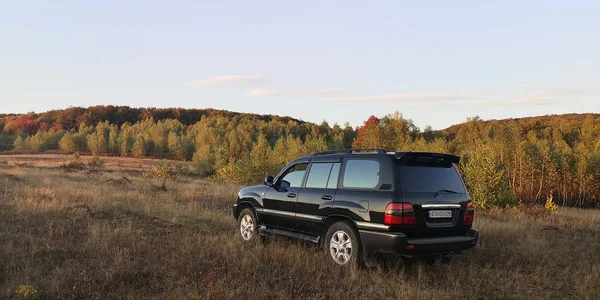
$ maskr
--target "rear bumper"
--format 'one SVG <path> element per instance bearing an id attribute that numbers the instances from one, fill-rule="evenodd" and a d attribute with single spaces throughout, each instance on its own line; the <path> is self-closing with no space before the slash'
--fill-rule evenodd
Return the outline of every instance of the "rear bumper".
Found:
<path id="1" fill-rule="evenodd" d="M 466 235 L 462 236 L 441 237 L 429 238 L 407 238 L 405 234 L 365 230 L 359 230 L 360 237 L 364 248 L 367 253 L 378 252 L 383 253 L 396 254 L 404 256 L 419 256 L 432 255 L 469 249 L 475 247 L 478 241 L 479 233 L 477 229 L 471 229 Z"/>

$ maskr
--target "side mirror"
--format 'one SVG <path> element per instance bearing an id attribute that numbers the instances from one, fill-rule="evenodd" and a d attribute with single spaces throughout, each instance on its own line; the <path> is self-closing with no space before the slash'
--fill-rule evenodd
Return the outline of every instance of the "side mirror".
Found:
<path id="1" fill-rule="evenodd" d="M 273 176 L 266 176 L 264 180 L 264 184 L 268 186 L 272 186 L 273 184 L 274 179 Z"/>
<path id="2" fill-rule="evenodd" d="M 291 183 L 285 180 L 281 180 L 280 184 L 279 182 L 279 187 L 285 189 L 289 188 L 291 185 Z"/>

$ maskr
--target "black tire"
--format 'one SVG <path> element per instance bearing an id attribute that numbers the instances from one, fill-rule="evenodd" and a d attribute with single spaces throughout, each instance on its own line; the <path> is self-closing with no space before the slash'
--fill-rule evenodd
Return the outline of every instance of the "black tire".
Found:
<path id="1" fill-rule="evenodd" d="M 238 217 L 238 231 L 243 241 L 248 242 L 254 242 L 258 239 L 260 239 L 260 235 L 258 229 L 258 224 L 256 216 L 253 209 L 249 208 L 244 208 L 241 212 Z"/>
<path id="2" fill-rule="evenodd" d="M 362 263 L 362 246 L 355 229 L 349 222 L 341 221 L 333 224 L 328 228 L 325 240 L 323 242 L 323 246 L 325 251 L 331 260 L 337 264 L 343 266 L 356 266 Z"/>

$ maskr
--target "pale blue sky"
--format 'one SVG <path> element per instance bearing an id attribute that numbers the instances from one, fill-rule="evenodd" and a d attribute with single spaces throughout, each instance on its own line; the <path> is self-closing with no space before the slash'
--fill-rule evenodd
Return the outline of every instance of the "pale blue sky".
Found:
<path id="1" fill-rule="evenodd" d="M 476 115 L 486 119 L 577 112 L 600 112 L 600 1 L 372 1 L 23 1 L 2 1 L 0 8 L 0 112 L 38 112 L 71 106 L 114 105 L 224 109 L 243 112 L 286 115 L 314 122 L 326 121 L 358 125 L 372 114 L 381 116 L 398 110 L 421 127 L 428 125 L 441 129 Z"/>

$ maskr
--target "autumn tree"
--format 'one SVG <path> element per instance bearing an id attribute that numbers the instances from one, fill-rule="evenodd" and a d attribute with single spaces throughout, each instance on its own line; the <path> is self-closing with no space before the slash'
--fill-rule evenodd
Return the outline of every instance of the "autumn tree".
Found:
<path id="1" fill-rule="evenodd" d="M 81 152 L 86 150 L 87 145 L 86 138 L 78 133 L 69 132 L 62 137 L 59 142 L 59 149 L 63 151 L 68 153 Z"/>
<path id="2" fill-rule="evenodd" d="M 258 178 L 263 177 L 270 174 L 271 169 L 271 152 L 272 150 L 267 139 L 264 135 L 259 135 L 258 139 L 256 143 L 253 147 L 250 153 L 250 156 L 253 164 L 256 169 L 256 171 Z"/>
<path id="3" fill-rule="evenodd" d="M 372 115 L 364 122 L 362 126 L 357 128 L 357 135 L 356 139 L 353 144 L 353 148 L 376 148 L 381 146 L 381 136 L 380 119 Z"/>
<path id="4" fill-rule="evenodd" d="M 132 146 L 131 153 L 133 157 L 138 158 L 142 158 L 146 157 L 147 153 L 147 151 L 146 147 L 147 147 L 145 138 L 141 135 L 137 135 L 135 139 L 135 141 Z"/>
<path id="5" fill-rule="evenodd" d="M 196 146 L 196 151 L 194 152 L 192 160 L 195 166 L 197 171 L 201 176 L 205 176 L 214 174 L 215 170 L 215 158 L 212 149 L 211 145 L 204 145 L 200 146 Z"/>
<path id="6" fill-rule="evenodd" d="M 482 208 L 501 207 L 515 205 L 517 202 L 509 187 L 508 180 L 502 166 L 490 147 L 482 144 L 478 144 L 473 146 L 472 150 L 462 160 L 461 165 L 463 172 L 463 176 L 469 189 L 472 200 L 475 205 Z"/>
<path id="7" fill-rule="evenodd" d="M 14 149 L 18 151 L 27 150 L 28 148 L 28 146 L 22 136 L 18 135 L 14 142 Z"/>

